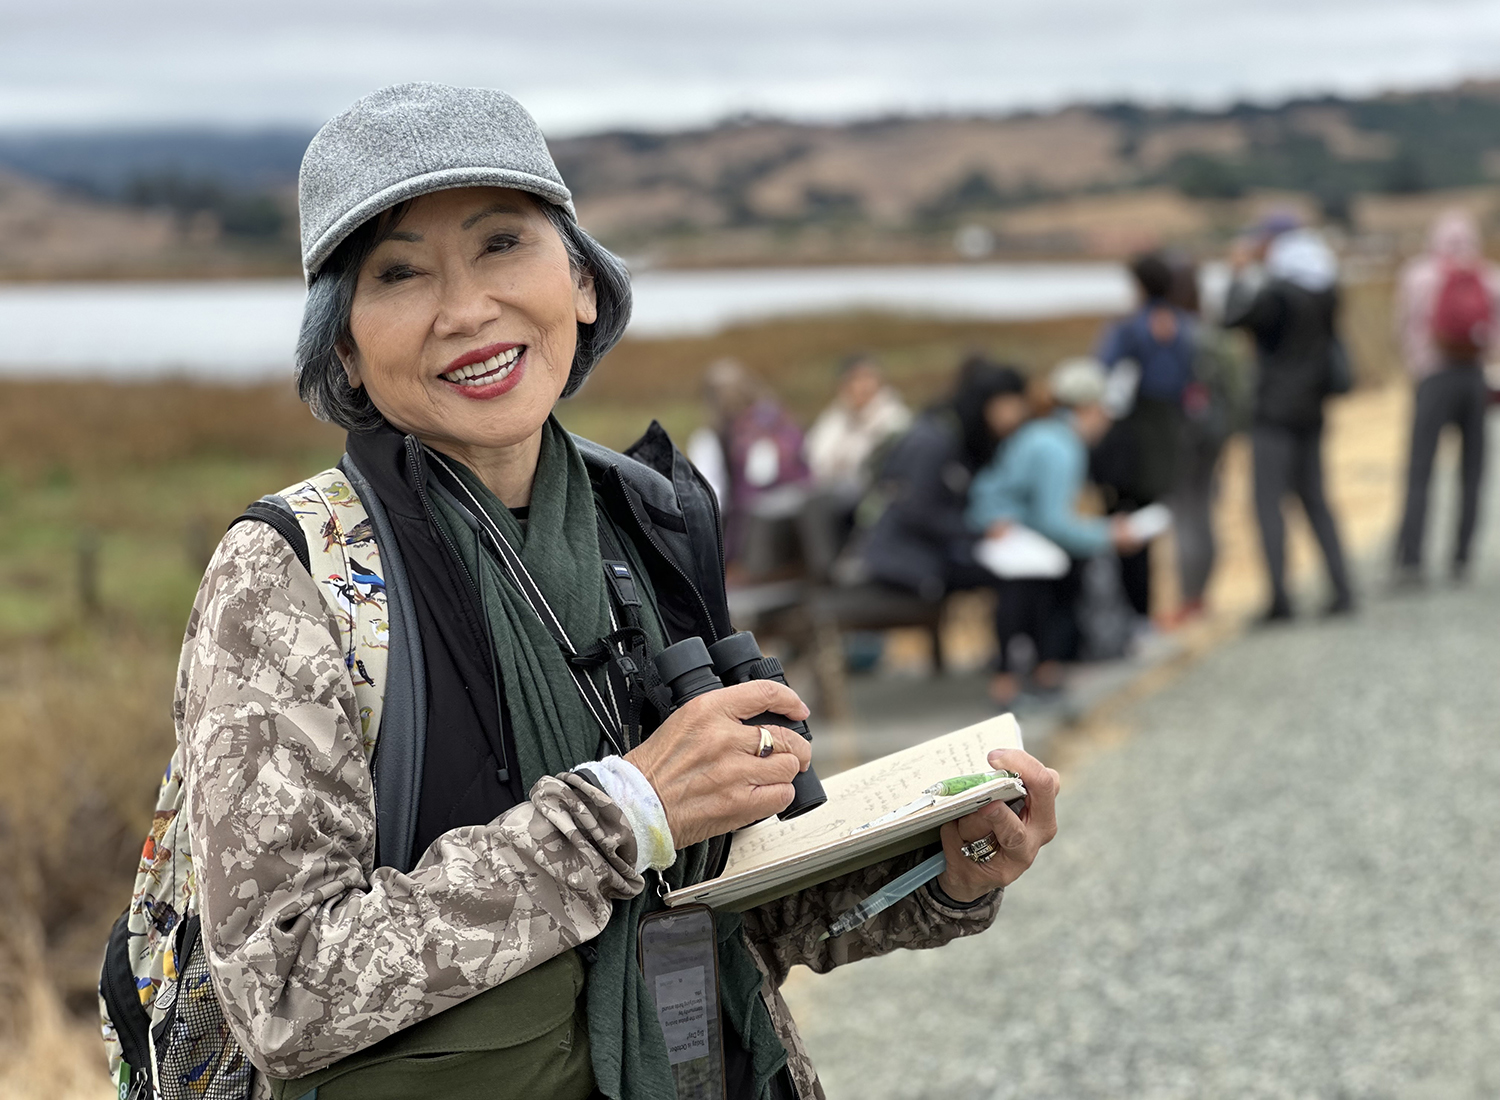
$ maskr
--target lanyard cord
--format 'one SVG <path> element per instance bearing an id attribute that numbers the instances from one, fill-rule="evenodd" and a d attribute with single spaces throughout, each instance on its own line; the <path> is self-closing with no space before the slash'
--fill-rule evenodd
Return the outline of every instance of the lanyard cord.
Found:
<path id="1" fill-rule="evenodd" d="M 441 456 L 430 448 L 424 448 L 429 458 L 446 475 L 446 479 L 435 481 L 436 488 L 476 532 L 488 537 L 495 550 L 502 571 L 561 649 L 567 661 L 570 674 L 583 700 L 616 754 L 624 755 L 625 734 L 617 706 L 612 708 L 586 673 L 574 663 L 580 655 L 559 619 L 518 554 L 472 493 Z M 473 505 L 472 510 L 461 502 L 444 480 L 451 480 Z"/>

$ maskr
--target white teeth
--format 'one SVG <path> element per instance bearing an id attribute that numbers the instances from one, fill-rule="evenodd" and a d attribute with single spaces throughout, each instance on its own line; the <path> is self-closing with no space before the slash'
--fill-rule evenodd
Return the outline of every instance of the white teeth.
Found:
<path id="1" fill-rule="evenodd" d="M 508 376 L 516 360 L 525 348 L 517 346 L 479 363 L 471 364 L 440 376 L 445 380 L 459 385 L 487 385 L 499 381 Z"/>

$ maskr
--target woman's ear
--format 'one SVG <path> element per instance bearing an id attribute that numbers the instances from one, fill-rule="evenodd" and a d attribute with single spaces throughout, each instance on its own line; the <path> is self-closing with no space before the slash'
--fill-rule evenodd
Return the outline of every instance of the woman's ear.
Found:
<path id="1" fill-rule="evenodd" d="M 357 354 L 352 346 L 342 341 L 335 345 L 335 352 L 345 372 L 351 388 L 358 389 L 363 385 L 359 367 Z"/>
<path id="2" fill-rule="evenodd" d="M 597 297 L 593 275 L 584 269 L 575 272 L 574 285 L 575 313 L 577 322 L 581 324 L 593 324 L 598 318 Z"/>

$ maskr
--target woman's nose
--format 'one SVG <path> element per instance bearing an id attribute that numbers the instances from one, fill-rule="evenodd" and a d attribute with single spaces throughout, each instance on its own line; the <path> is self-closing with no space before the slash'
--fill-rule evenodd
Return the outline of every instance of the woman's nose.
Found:
<path id="1" fill-rule="evenodd" d="M 477 334 L 487 324 L 501 316 L 502 306 L 482 280 L 475 278 L 471 272 L 457 272 L 443 279 L 434 327 L 438 336 Z"/>

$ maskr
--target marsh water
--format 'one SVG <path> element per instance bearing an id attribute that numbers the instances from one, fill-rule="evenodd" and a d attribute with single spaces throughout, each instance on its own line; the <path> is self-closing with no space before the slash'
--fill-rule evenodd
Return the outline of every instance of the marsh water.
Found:
<path id="1" fill-rule="evenodd" d="M 300 279 L 27 284 L 0 286 L 0 374 L 11 376 L 144 378 L 175 375 L 218 381 L 250 381 L 284 374 L 289 369 L 304 297 Z M 864 311 L 1003 320 L 1117 312 L 1130 306 L 1131 290 L 1125 269 L 1113 263 L 977 263 L 918 266 L 845 266 L 716 270 L 645 270 L 634 274 L 635 308 L 629 335 L 653 337 L 710 333 L 732 325 L 781 317 Z"/>

